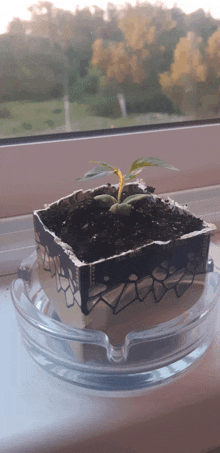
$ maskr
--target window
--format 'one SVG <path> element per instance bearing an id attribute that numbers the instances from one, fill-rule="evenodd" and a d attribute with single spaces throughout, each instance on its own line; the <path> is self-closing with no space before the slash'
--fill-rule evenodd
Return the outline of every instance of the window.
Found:
<path id="1" fill-rule="evenodd" d="M 187 30 L 183 31 L 184 44 L 190 43 L 191 72 L 187 78 L 181 75 L 184 84 L 184 91 L 181 87 L 172 93 L 172 86 L 177 87 L 175 76 L 175 69 L 170 71 L 171 85 L 166 65 L 161 70 L 165 92 L 160 94 L 176 105 L 182 90 L 181 107 L 184 111 L 184 115 L 178 114 L 178 121 L 170 124 L 173 120 L 171 111 L 167 122 L 167 114 L 162 112 L 154 112 L 152 116 L 154 121 L 161 123 L 152 126 L 146 125 L 146 117 L 134 126 L 133 115 L 129 116 L 127 121 L 125 114 L 132 104 L 128 93 L 134 91 L 138 100 L 141 93 L 136 91 L 142 75 L 137 72 L 138 65 L 142 68 L 146 49 L 138 49 L 140 60 L 133 58 L 133 80 L 123 78 L 122 70 L 118 80 L 107 80 L 106 71 L 94 65 L 88 69 L 88 57 L 81 55 L 77 71 L 77 77 L 85 82 L 82 88 L 84 94 L 89 85 L 86 80 L 94 82 L 93 90 L 96 89 L 94 81 L 103 83 L 103 76 L 108 83 L 108 93 L 115 87 L 114 106 L 119 109 L 121 118 L 115 119 L 100 116 L 103 122 L 98 122 L 98 116 L 91 116 L 90 123 L 82 127 L 76 126 L 73 132 L 62 135 L 63 129 L 56 129 L 54 119 L 60 115 L 60 105 L 53 106 L 53 119 L 47 117 L 47 129 L 33 130 L 32 120 L 24 119 L 21 111 L 23 134 L 15 121 L 14 132 L 7 134 L 1 131 L 2 143 L 0 150 L 1 162 L 0 166 L 1 217 L 8 217 L 30 213 L 38 208 L 80 188 L 87 189 L 89 185 L 75 182 L 76 178 L 83 175 L 89 167 L 89 160 L 105 160 L 116 164 L 126 172 L 129 165 L 135 158 L 145 156 L 159 157 L 178 168 L 182 172 L 171 172 L 167 169 L 153 168 L 145 171 L 142 176 L 146 183 L 156 188 L 156 193 L 161 193 L 219 184 L 220 164 L 219 139 L 220 126 L 218 116 L 218 67 L 212 62 L 213 79 L 206 79 L 204 49 L 200 49 L 200 41 L 195 38 L 196 33 L 208 43 L 209 36 L 216 32 L 220 26 L 219 20 L 199 10 L 194 15 L 188 16 Z M 38 52 L 38 46 L 42 45 L 47 51 L 39 61 L 44 69 L 43 76 L 37 74 L 31 54 L 25 62 L 18 54 L 12 57 L 17 58 L 18 80 L 26 83 L 26 93 L 45 93 L 36 85 L 44 78 L 50 81 L 52 72 L 56 75 L 56 83 L 51 87 L 48 81 L 48 93 L 52 89 L 63 92 L 57 98 L 62 105 L 66 131 L 71 130 L 71 108 L 70 96 L 67 92 L 66 71 L 67 60 L 62 60 L 63 54 L 55 42 L 53 27 L 47 32 L 49 36 L 34 40 L 26 23 L 14 19 L 11 23 L 11 39 L 21 45 L 24 39 Z M 3 105 L 1 124 L 14 119 L 7 118 L 10 112 L 8 105 Z M 108 27 L 100 28 L 101 46 L 108 41 Z M 119 27 L 114 32 L 116 47 L 121 43 L 121 35 L 123 27 Z M 95 18 L 97 22 L 94 29 L 98 30 L 98 21 L 104 20 L 101 12 L 97 8 Z M 73 67 L 68 74 L 69 78 L 68 87 L 74 86 Z M 10 77 L 6 77 L 5 90 L 10 84 L 13 94 L 14 86 Z M 177 21 L 182 18 L 178 8 L 173 8 Z M 50 8 L 47 3 L 47 10 L 40 8 L 44 18 L 45 14 L 49 17 Z M 56 59 L 51 53 L 51 38 L 54 38 L 53 47 L 56 51 Z M 194 95 L 203 91 L 202 104 Z M 124 55 L 125 63 L 132 69 L 128 55 Z M 32 8 L 32 18 L 39 10 Z M 210 84 L 216 89 L 210 95 Z M 121 97 L 118 87 L 126 92 Z M 22 87 L 14 91 L 22 95 Z M 164 53 L 165 41 L 159 50 Z M 78 115 L 82 113 L 77 103 Z M 139 57 L 134 48 L 133 56 Z M 212 84 L 209 80 L 215 80 L 216 87 Z M 87 93 L 87 97 L 98 94 Z M 105 182 L 115 181 L 108 178 Z M 46 74 L 47 64 L 50 69 Z M 39 118 L 44 114 L 39 111 Z M 196 111 L 199 115 L 191 115 Z M 192 124 L 189 120 L 196 119 Z M 150 36 L 145 38 L 150 42 Z M 158 78 L 155 93 L 158 88 Z M 27 98 L 23 105 L 29 102 Z M 27 138 L 20 138 L 22 134 Z M 36 84 L 32 86 L 34 79 Z M 126 53 L 123 47 L 122 52 Z M 165 121 L 165 125 L 160 124 Z"/>

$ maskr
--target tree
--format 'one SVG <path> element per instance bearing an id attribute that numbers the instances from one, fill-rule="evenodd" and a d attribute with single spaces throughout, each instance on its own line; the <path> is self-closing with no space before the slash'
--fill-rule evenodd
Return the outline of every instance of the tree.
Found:
<path id="1" fill-rule="evenodd" d="M 124 36 L 123 41 L 119 42 L 105 41 L 101 39 L 96 40 L 93 46 L 93 55 L 90 64 L 102 70 L 105 77 L 106 84 L 114 85 L 120 99 L 122 100 L 124 84 L 134 84 L 139 85 L 151 77 L 152 70 L 151 59 L 154 58 L 156 53 L 163 53 L 164 49 L 159 43 L 159 37 L 162 32 L 169 31 L 175 26 L 175 22 L 173 21 L 169 12 L 161 7 L 158 7 L 148 4 L 133 7 L 129 5 L 121 12 L 121 16 L 118 25 Z"/>
<path id="2" fill-rule="evenodd" d="M 210 13 L 205 13 L 203 9 L 201 8 L 186 16 L 186 21 L 187 29 L 188 31 L 192 31 L 196 36 L 201 37 L 202 37 L 204 45 L 207 45 L 207 42 L 209 38 L 218 28 L 220 24 L 220 21 L 211 17 Z"/>
<path id="3" fill-rule="evenodd" d="M 66 66 L 66 62 L 62 50 L 57 46 L 51 47 L 49 40 L 41 38 L 35 38 L 24 35 L 11 35 L 7 34 L 0 37 L 0 57 L 1 61 L 0 70 L 1 97 L 5 99 L 25 99 L 44 100 L 58 95 L 62 96 L 61 84 L 63 75 L 62 72 Z"/>
<path id="4" fill-rule="evenodd" d="M 136 55 L 129 54 L 126 50 L 125 44 L 121 42 L 119 43 L 114 42 L 107 45 L 100 39 L 95 41 L 93 48 L 93 55 L 91 61 L 91 65 L 102 70 L 105 75 L 105 83 L 111 83 L 115 88 L 122 114 L 122 116 L 126 116 L 126 104 L 124 96 L 121 90 L 122 83 L 126 80 L 129 82 L 140 83 L 143 78 L 143 73 L 141 64 L 138 63 L 138 59 Z"/>
<path id="5" fill-rule="evenodd" d="M 209 110 L 209 115 L 214 114 L 219 114 L 220 110 L 220 28 L 218 28 L 212 35 L 209 39 L 207 46 L 205 49 L 205 61 L 207 72 L 206 82 L 201 90 L 201 113 L 203 114 Z"/>
<path id="6" fill-rule="evenodd" d="M 29 7 L 28 10 L 31 14 L 31 19 L 28 23 L 29 27 L 28 32 L 29 35 L 43 37 L 49 39 L 52 44 L 56 40 L 57 36 L 57 32 L 54 19 L 55 13 L 55 7 L 51 2 L 47 1 L 41 1 Z"/>
<path id="7" fill-rule="evenodd" d="M 207 65 L 212 68 L 216 77 L 220 77 L 220 28 L 218 28 L 218 30 L 214 32 L 208 41 L 208 45 L 206 49 L 207 59 Z"/>
<path id="8" fill-rule="evenodd" d="M 126 43 L 126 45 L 133 54 L 137 56 L 138 63 L 142 65 L 145 79 L 149 78 L 151 73 L 154 69 L 153 61 L 156 55 L 160 55 L 160 61 L 165 49 L 164 44 L 160 37 L 166 33 L 170 33 L 175 27 L 175 22 L 172 18 L 170 11 L 160 6 L 154 6 L 148 3 L 143 3 L 134 7 L 128 6 L 124 11 L 122 17 L 119 22 L 119 28 L 123 31 Z"/>
<path id="9" fill-rule="evenodd" d="M 49 49 L 40 56 L 44 59 L 45 55 L 49 59 L 44 67 L 46 66 L 52 72 L 54 77 L 57 82 L 63 85 L 64 97 L 64 105 L 65 117 L 66 131 L 70 132 L 69 102 L 68 87 L 68 70 L 69 68 L 68 59 L 58 41 L 60 41 L 55 19 L 56 15 L 56 10 L 53 4 L 48 1 L 42 1 L 27 8 L 31 13 L 31 19 L 29 22 L 29 28 L 28 32 L 30 36 L 36 37 L 45 38 L 49 41 Z M 54 61 L 50 59 L 51 54 L 53 55 Z"/>
<path id="10" fill-rule="evenodd" d="M 12 35 L 25 35 L 26 31 L 26 22 L 18 18 L 13 18 L 13 19 L 9 24 L 7 28 L 7 33 Z"/>
<path id="11" fill-rule="evenodd" d="M 196 94 L 198 82 L 205 82 L 207 73 L 206 66 L 203 61 L 199 46 L 201 42 L 201 38 L 197 38 L 191 31 L 186 38 L 181 38 L 174 52 L 174 62 L 171 66 L 170 72 L 166 71 L 160 75 L 160 83 L 163 91 L 182 112 L 190 114 L 195 112 L 197 105 L 197 99 Z"/>
<path id="12" fill-rule="evenodd" d="M 127 78 L 136 83 L 139 83 L 142 79 L 143 76 L 142 71 L 142 66 L 138 62 L 138 57 L 134 54 L 130 54 L 127 52 L 126 45 L 122 42 L 118 43 L 114 42 L 109 43 L 106 45 L 104 41 L 100 39 L 95 41 L 93 48 L 93 55 L 91 61 L 91 65 L 95 67 L 99 67 L 104 73 L 106 78 L 106 82 L 112 81 L 119 85 Z"/>
<path id="13" fill-rule="evenodd" d="M 115 5 L 113 3 L 109 2 L 107 5 L 106 15 L 107 17 L 104 27 L 101 32 L 100 38 L 106 41 L 106 40 L 110 41 L 121 42 L 123 41 L 123 33 L 121 29 L 120 29 L 118 25 L 119 17 L 120 16 L 119 11 Z"/>

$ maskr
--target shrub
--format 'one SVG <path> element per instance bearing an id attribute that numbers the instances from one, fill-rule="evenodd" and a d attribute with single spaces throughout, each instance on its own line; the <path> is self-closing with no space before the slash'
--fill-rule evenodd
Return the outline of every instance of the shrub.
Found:
<path id="1" fill-rule="evenodd" d="M 54 121 L 49 119 L 50 120 L 46 120 L 45 122 L 49 127 L 53 127 L 54 125 Z"/>
<path id="2" fill-rule="evenodd" d="M 126 96 L 127 112 L 130 114 L 135 114 L 139 113 L 140 114 L 153 112 L 158 113 L 167 113 L 171 114 L 176 112 L 176 111 L 171 100 L 169 100 L 167 96 L 161 93 L 160 93 L 149 99 L 149 96 L 142 92 L 138 92 L 140 93 L 135 93 L 135 96 L 132 94 Z"/>
<path id="3" fill-rule="evenodd" d="M 58 99 L 64 95 L 64 89 L 62 84 L 61 83 L 57 83 L 56 85 L 49 89 L 47 93 L 46 92 L 47 100 L 52 99 Z"/>
<path id="4" fill-rule="evenodd" d="M 0 108 L 0 119 L 9 119 L 13 117 L 13 116 L 10 111 L 10 110 L 3 106 L 1 107 Z"/>
<path id="5" fill-rule="evenodd" d="M 95 100 L 95 103 L 91 104 L 89 108 L 89 113 L 94 114 L 92 115 L 99 116 L 113 118 L 117 118 L 121 116 L 121 112 L 116 93 L 112 96 L 97 96 Z"/>
<path id="6" fill-rule="evenodd" d="M 62 111 L 62 109 L 58 109 L 60 108 L 52 110 L 52 113 L 55 114 L 60 114 Z"/>
<path id="7" fill-rule="evenodd" d="M 127 113 L 132 114 L 159 113 L 169 113 L 167 114 L 177 113 L 171 101 L 163 94 L 158 94 L 153 97 L 149 99 L 146 94 L 140 91 L 138 93 L 135 89 L 135 93 L 125 94 Z M 112 118 L 116 118 L 121 117 L 121 112 L 119 104 L 116 93 L 113 94 L 107 93 L 103 96 L 96 96 L 93 103 L 89 108 L 89 112 L 97 116 L 107 117 Z"/>
<path id="8" fill-rule="evenodd" d="M 74 84 L 70 88 L 70 101 L 73 102 L 79 100 L 83 97 L 82 96 L 86 94 L 91 95 L 93 95 L 97 93 L 99 88 L 99 79 L 97 75 L 93 74 L 92 75 L 88 74 L 83 78 L 78 78 Z"/>
<path id="9" fill-rule="evenodd" d="M 57 99 L 63 96 L 63 86 L 61 83 L 49 82 L 42 79 L 37 79 L 27 80 L 23 79 L 22 81 L 11 80 L 5 81 L 0 79 L 1 91 L 1 99 L 4 101 L 35 101 L 39 102 L 52 99 Z"/>
<path id="10" fill-rule="evenodd" d="M 99 79 L 97 75 L 90 75 L 88 74 L 84 79 L 85 88 L 85 92 L 88 94 L 95 94 L 98 92 L 99 86 Z"/>
<path id="11" fill-rule="evenodd" d="M 33 127 L 31 123 L 27 123 L 26 122 L 22 123 L 22 125 L 23 129 L 27 130 L 31 130 Z"/>

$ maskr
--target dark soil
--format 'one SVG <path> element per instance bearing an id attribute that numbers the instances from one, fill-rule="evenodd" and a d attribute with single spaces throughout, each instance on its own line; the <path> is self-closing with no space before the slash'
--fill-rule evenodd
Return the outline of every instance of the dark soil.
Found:
<path id="1" fill-rule="evenodd" d="M 170 240 L 176 241 L 182 235 L 203 229 L 203 221 L 189 214 L 180 214 L 177 209 L 173 210 L 170 209 L 168 199 L 165 203 L 158 197 L 156 203 L 151 199 L 137 202 L 131 211 L 130 216 L 117 215 L 110 212 L 108 209 L 100 208 L 96 201 L 92 200 L 85 206 L 81 205 L 77 209 L 70 206 L 55 205 L 51 206 L 49 210 L 41 212 L 40 217 L 47 228 L 52 231 L 63 241 L 71 246 L 75 254 L 80 260 L 88 263 L 134 249 L 155 240 L 165 241 Z"/>

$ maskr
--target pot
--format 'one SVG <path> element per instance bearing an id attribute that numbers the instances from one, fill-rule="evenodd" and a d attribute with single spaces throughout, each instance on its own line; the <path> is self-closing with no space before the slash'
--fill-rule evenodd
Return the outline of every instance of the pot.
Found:
<path id="1" fill-rule="evenodd" d="M 74 208 L 101 193 L 112 194 L 117 186 L 107 186 L 85 191 L 80 190 L 49 205 L 42 210 L 34 211 L 33 215 L 38 261 L 39 279 L 42 287 L 49 299 L 61 321 L 80 329 L 95 329 L 106 333 L 112 345 L 118 345 L 123 344 L 125 337 L 130 331 L 138 329 L 146 329 L 176 317 L 183 313 L 196 303 L 203 293 L 211 232 L 217 228 L 213 225 L 203 222 L 202 229 L 182 236 L 174 241 L 155 241 L 126 252 L 103 259 L 88 263 L 79 260 L 70 246 L 62 241 L 55 233 L 47 228 L 41 218 L 41 214 L 54 206 L 69 206 Z M 146 187 L 138 182 L 124 186 L 126 197 L 136 193 L 144 193 Z M 169 206 L 171 210 L 178 210 L 184 216 L 189 215 L 188 210 L 169 199 Z M 151 198 L 152 203 L 156 202 L 157 196 L 152 193 Z"/>

